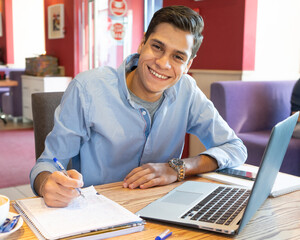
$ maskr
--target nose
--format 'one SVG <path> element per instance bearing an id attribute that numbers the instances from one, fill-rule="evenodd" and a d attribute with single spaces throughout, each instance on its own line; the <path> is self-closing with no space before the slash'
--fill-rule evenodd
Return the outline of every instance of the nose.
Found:
<path id="1" fill-rule="evenodd" d="M 165 54 L 163 54 L 163 55 L 157 58 L 156 60 L 156 64 L 162 69 L 170 69 L 171 67 L 170 61 L 168 56 Z"/>

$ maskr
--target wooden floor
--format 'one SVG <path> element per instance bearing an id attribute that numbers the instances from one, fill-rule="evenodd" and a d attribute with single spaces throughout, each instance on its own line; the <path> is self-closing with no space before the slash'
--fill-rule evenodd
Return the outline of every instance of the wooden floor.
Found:
<path id="1" fill-rule="evenodd" d="M 14 187 L 4 188 L 0 188 L 0 195 L 4 195 L 9 197 L 11 201 L 12 200 L 20 199 L 22 198 L 33 197 L 34 195 L 29 184 L 25 185 L 22 185 Z M 1 119 L 0 122 L 0 138 L 1 136 L 1 130 L 6 130 L 23 129 L 33 128 L 32 122 L 28 121 L 24 122 L 20 118 L 18 119 L 8 118 L 7 120 L 7 124 L 5 124 Z"/>

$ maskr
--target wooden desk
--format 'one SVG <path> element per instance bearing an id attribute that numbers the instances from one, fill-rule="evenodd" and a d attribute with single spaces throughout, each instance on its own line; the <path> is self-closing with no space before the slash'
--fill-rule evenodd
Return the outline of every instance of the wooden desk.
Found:
<path id="1" fill-rule="evenodd" d="M 203 239 L 207 240 L 211 239 L 215 240 L 222 239 L 283 239 L 299 239 L 300 233 L 300 190 L 280 197 L 267 199 L 266 201 L 239 235 L 233 237 L 221 234 L 213 233 L 195 229 L 154 221 L 147 221 L 144 231 L 118 237 L 112 238 L 111 239 L 131 240 L 135 239 L 140 240 L 152 240 L 158 235 L 166 229 L 170 229 L 174 234 L 167 240 L 193 239 L 198 240 Z M 136 212 L 151 202 L 162 196 L 180 184 L 179 182 L 169 185 L 143 190 L 139 189 L 131 190 L 122 188 L 122 182 L 107 184 L 95 187 L 98 192 L 122 205 L 132 212 Z M 28 240 L 33 239 L 37 239 L 25 222 L 23 226 L 17 231 L 9 236 L 7 239 L 24 239 Z M 209 182 L 209 180 L 194 177 L 188 180 L 202 181 Z M 15 212 L 14 208 L 11 206 L 11 211 Z"/>
<path id="2" fill-rule="evenodd" d="M 16 81 L 7 79 L 5 80 L 0 80 L 0 87 L 13 87 L 18 86 L 18 81 Z"/>

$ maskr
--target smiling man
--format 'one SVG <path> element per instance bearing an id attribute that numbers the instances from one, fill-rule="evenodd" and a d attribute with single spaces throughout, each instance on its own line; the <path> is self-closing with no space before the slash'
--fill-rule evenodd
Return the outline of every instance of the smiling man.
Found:
<path id="1" fill-rule="evenodd" d="M 159 185 L 163 185 L 182 180 L 188 176 L 223 168 L 237 166 L 244 163 L 248 153 L 242 142 L 222 118 L 212 104 L 197 86 L 194 79 L 187 73 L 202 42 L 203 19 L 194 11 L 184 6 L 172 6 L 160 9 L 154 15 L 136 54 L 127 57 L 119 68 L 102 67 L 78 74 L 70 84 L 63 97 L 61 103 L 56 110 L 54 128 L 46 138 L 44 151 L 33 168 L 30 177 L 33 190 L 39 195 L 44 197 L 46 205 L 60 207 L 67 206 L 78 194 L 75 188 L 118 181 L 123 181 L 124 188 L 147 188 Z M 196 135 L 205 146 L 207 150 L 191 158 L 181 159 L 186 132 Z M 66 167 L 71 157 L 73 169 L 68 171 L 69 178 L 57 170 L 53 161 L 54 156 Z"/>

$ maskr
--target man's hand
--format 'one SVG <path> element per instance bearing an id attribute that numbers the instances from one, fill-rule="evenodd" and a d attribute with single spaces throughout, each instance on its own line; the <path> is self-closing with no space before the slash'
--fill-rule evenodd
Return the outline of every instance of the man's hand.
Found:
<path id="1" fill-rule="evenodd" d="M 124 180 L 123 187 L 133 189 L 138 187 L 144 189 L 155 186 L 162 185 L 166 185 L 177 181 L 177 177 L 178 173 L 174 169 L 170 167 L 168 163 L 148 163 L 134 169 L 126 176 Z M 212 171 L 216 170 L 218 167 L 217 161 L 213 158 L 207 155 L 201 155 L 190 158 L 183 159 L 185 163 L 185 176 L 189 176 Z"/>
<path id="2" fill-rule="evenodd" d="M 39 195 L 43 197 L 46 204 L 51 207 L 65 207 L 75 198 L 79 195 L 79 194 L 75 188 L 79 188 L 83 186 L 82 175 L 74 169 L 67 171 L 69 176 L 65 176 L 62 172 L 58 171 L 52 173 L 47 174 L 39 187 Z M 37 179 L 40 176 L 38 175 Z"/>
<path id="3" fill-rule="evenodd" d="M 175 182 L 177 179 L 177 172 L 173 169 L 170 167 L 168 163 L 148 163 L 134 169 L 125 177 L 123 185 L 124 188 L 128 188 L 133 189 L 138 187 L 142 189 L 144 189 L 155 186 L 169 184 Z"/>

